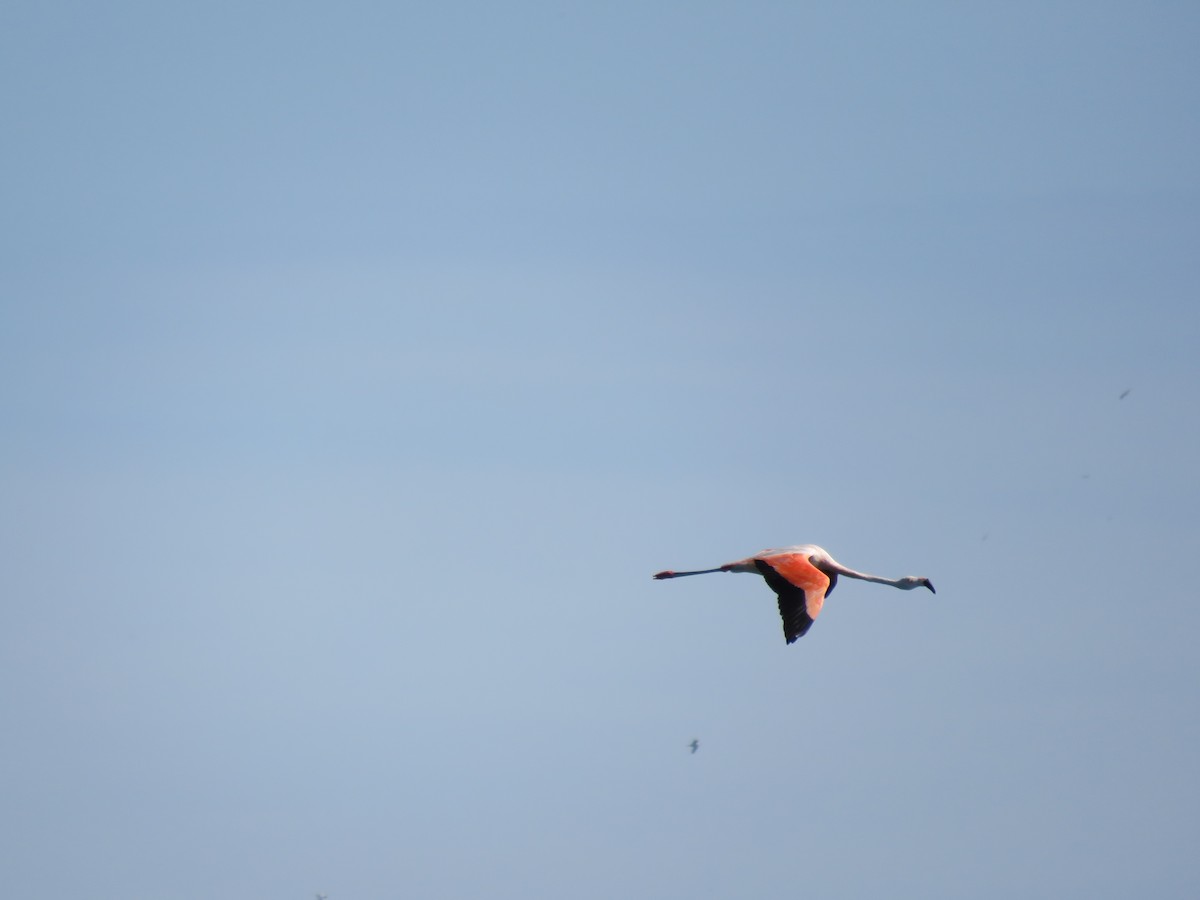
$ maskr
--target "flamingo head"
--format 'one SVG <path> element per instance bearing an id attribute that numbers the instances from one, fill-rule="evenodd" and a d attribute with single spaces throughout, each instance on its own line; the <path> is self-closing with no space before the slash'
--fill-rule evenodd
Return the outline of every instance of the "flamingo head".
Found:
<path id="1" fill-rule="evenodd" d="M 898 581 L 897 587 L 906 590 L 910 590 L 921 587 L 925 587 L 933 593 L 937 592 L 928 578 L 913 576 L 906 576 Z"/>

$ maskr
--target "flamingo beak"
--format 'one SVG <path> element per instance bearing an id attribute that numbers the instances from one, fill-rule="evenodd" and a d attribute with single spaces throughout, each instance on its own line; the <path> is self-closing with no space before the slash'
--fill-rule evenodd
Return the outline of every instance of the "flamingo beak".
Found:
<path id="1" fill-rule="evenodd" d="M 931 592 L 936 594 L 934 587 L 931 582 L 927 579 L 925 579 L 924 584 Z"/>

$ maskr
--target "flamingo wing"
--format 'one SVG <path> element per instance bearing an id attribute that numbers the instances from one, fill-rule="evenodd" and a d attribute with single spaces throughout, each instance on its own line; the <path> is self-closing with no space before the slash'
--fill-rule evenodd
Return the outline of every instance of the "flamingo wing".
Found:
<path id="1" fill-rule="evenodd" d="M 754 564 L 767 583 L 776 593 L 786 641 L 791 644 L 808 631 L 819 614 L 825 598 L 836 582 L 836 574 L 828 575 L 813 565 L 811 561 L 802 554 L 782 554 L 765 559 L 756 557 Z"/>

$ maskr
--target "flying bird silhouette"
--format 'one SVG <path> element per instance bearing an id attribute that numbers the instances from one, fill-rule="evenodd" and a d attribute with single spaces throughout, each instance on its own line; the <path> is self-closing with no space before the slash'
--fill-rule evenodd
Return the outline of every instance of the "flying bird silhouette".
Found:
<path id="1" fill-rule="evenodd" d="M 892 586 L 904 590 L 924 587 L 936 593 L 929 578 L 914 576 L 890 579 L 855 571 L 840 564 L 819 546 L 808 544 L 778 549 L 765 550 L 753 556 L 710 569 L 678 572 L 667 569 L 652 576 L 657 580 L 718 572 L 740 572 L 760 574 L 778 596 L 778 606 L 787 643 L 791 644 L 808 631 L 819 614 L 825 599 L 835 587 L 838 575 Z"/>
<path id="2" fill-rule="evenodd" d="M 1131 393 L 1131 389 L 1126 389 L 1120 394 L 1118 399 L 1123 399 Z"/>
<path id="3" fill-rule="evenodd" d="M 689 745 L 691 749 L 691 753 L 694 754 L 697 752 L 699 745 L 699 741 L 695 738 Z"/>

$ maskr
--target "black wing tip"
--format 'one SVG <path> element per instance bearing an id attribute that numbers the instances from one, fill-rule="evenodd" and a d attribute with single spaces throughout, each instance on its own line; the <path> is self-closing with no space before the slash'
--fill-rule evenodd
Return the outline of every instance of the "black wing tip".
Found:
<path id="1" fill-rule="evenodd" d="M 806 635 L 812 624 L 810 621 L 806 626 L 790 633 L 785 629 L 784 631 L 787 644 L 790 645 L 794 643 Z"/>
<path id="2" fill-rule="evenodd" d="M 786 640 L 789 645 L 794 643 L 806 635 L 814 623 L 814 621 L 806 618 L 796 622 L 794 618 L 784 623 L 784 632 Z"/>

